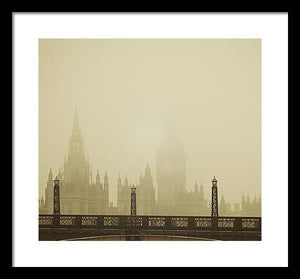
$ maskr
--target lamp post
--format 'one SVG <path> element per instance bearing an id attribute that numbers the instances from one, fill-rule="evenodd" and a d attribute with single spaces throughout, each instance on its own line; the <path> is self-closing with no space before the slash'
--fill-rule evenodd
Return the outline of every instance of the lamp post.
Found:
<path id="1" fill-rule="evenodd" d="M 130 224 L 131 230 L 130 228 L 129 234 L 127 237 L 128 240 L 134 240 L 135 238 L 134 234 L 136 234 L 137 233 L 134 228 L 136 227 L 136 216 L 137 212 L 136 205 L 136 188 L 133 183 L 133 185 L 131 187 L 131 211 Z"/>
<path id="2" fill-rule="evenodd" d="M 212 198 L 211 205 L 211 212 L 212 224 L 212 228 L 217 229 L 218 225 L 218 195 L 217 182 L 218 182 L 215 177 L 214 177 L 212 181 L 212 195 L 211 200 Z"/>
<path id="3" fill-rule="evenodd" d="M 135 188 L 134 183 L 131 188 L 131 215 L 134 216 L 137 214 L 136 203 L 136 186 Z"/>
<path id="4" fill-rule="evenodd" d="M 54 181 L 54 192 L 53 207 L 54 223 L 57 225 L 59 225 L 60 213 L 60 201 L 59 184 L 59 180 L 57 176 L 56 176 L 53 181 Z"/>

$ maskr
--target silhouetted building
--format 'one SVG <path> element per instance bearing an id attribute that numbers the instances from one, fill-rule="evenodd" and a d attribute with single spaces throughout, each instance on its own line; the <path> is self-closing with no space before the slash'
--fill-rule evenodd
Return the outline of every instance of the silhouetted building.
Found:
<path id="1" fill-rule="evenodd" d="M 107 214 L 111 212 L 109 204 L 109 186 L 107 173 L 105 173 L 103 184 L 101 183 L 100 178 L 99 171 L 97 171 L 96 179 L 96 183 L 92 183 L 92 168 L 87 157 L 85 156 L 83 139 L 80 131 L 77 111 L 75 111 L 74 125 L 69 143 L 69 147 L 67 159 L 66 157 L 62 169 L 59 169 L 58 177 L 60 181 L 60 190 L 61 214 Z M 51 214 L 53 213 L 53 175 L 50 168 L 47 185 L 45 192 L 45 201 L 43 205 L 41 203 L 40 213 Z"/>
<path id="2" fill-rule="evenodd" d="M 232 214 L 233 212 L 233 216 L 239 216 L 240 214 L 240 203 L 236 202 L 234 204 L 234 208 Z"/>
<path id="3" fill-rule="evenodd" d="M 231 216 L 232 215 L 231 204 L 230 202 L 226 203 L 225 204 L 226 212 L 226 216 Z"/>
<path id="4" fill-rule="evenodd" d="M 251 202 L 250 198 L 248 193 L 247 198 L 245 198 L 244 192 L 242 196 L 241 209 L 241 216 L 261 216 L 261 197 L 259 196 L 258 200 L 255 195 Z"/>
<path id="5" fill-rule="evenodd" d="M 138 186 L 136 184 L 136 209 L 138 215 L 184 215 L 207 216 L 211 215 L 211 196 L 209 195 L 206 200 L 204 193 L 204 187 L 201 181 L 200 189 L 196 181 L 192 191 L 187 191 L 185 186 L 186 176 L 186 166 L 184 149 L 180 143 L 174 126 L 169 121 L 163 141 L 158 150 L 156 163 L 157 175 L 157 183 L 158 199 L 155 198 L 155 192 L 151 170 L 148 163 L 143 176 L 141 173 Z M 113 206 L 109 199 L 109 180 L 106 171 L 102 182 L 100 176 L 99 170 L 97 170 L 94 184 L 92 176 L 92 167 L 85 155 L 83 138 L 80 131 L 77 111 L 75 111 L 74 125 L 69 143 L 68 155 L 58 173 L 60 197 L 60 214 L 112 214 L 129 215 L 131 207 L 131 187 L 126 176 L 123 184 L 119 174 L 117 182 L 117 207 Z M 248 194 L 246 199 L 243 193 L 241 204 L 235 202 L 232 210 L 231 202 L 226 202 L 223 195 L 217 203 L 220 216 L 261 216 L 261 197 L 254 196 L 251 202 Z M 53 174 L 50 168 L 45 194 L 39 201 L 39 208 L 40 214 L 53 214 Z"/>
<path id="6" fill-rule="evenodd" d="M 175 200 L 174 207 L 170 207 L 168 215 L 172 214 L 179 215 L 210 215 L 210 209 L 209 209 L 207 200 L 204 197 L 204 193 L 202 181 L 200 187 L 200 191 L 197 182 L 195 182 L 194 188 L 193 190 L 188 192 L 187 190 L 177 192 Z M 165 210 L 163 209 L 162 209 L 158 208 L 158 212 Z"/>
<path id="7" fill-rule="evenodd" d="M 121 178 L 119 174 L 119 176 L 117 186 L 117 208 L 118 214 L 130 215 L 130 194 L 131 192 L 130 187 L 128 183 L 127 174 L 124 182 L 124 184 L 122 184 Z"/>
<path id="8" fill-rule="evenodd" d="M 153 185 L 153 180 L 151 172 L 151 170 L 148 164 L 145 170 L 145 174 L 144 177 L 141 173 L 139 184 L 137 188 L 137 202 L 138 214 L 143 215 L 148 215 L 155 214 L 156 208 L 155 191 Z"/>
<path id="9" fill-rule="evenodd" d="M 137 210 L 139 215 L 150 215 L 155 214 L 156 208 L 155 191 L 153 185 L 153 180 L 150 167 L 147 164 L 144 177 L 141 173 L 139 183 L 136 187 Z M 120 177 L 119 175 L 117 186 L 117 205 L 119 214 L 130 214 L 130 201 L 131 185 L 128 185 L 128 180 L 126 175 L 126 177 L 123 185 Z"/>
<path id="10" fill-rule="evenodd" d="M 241 203 L 237 202 L 233 203 L 233 208 L 231 203 L 226 201 L 223 194 L 219 203 L 219 215 L 222 216 L 250 216 L 257 217 L 261 216 L 261 201 L 260 196 L 257 200 L 256 195 L 255 195 L 251 202 L 251 200 L 248 194 L 246 198 L 244 194 L 242 196 Z"/>
<path id="11" fill-rule="evenodd" d="M 224 197 L 224 195 L 222 195 L 221 198 L 219 208 L 219 215 L 222 216 L 226 216 L 227 211 L 226 209 L 226 205 Z"/>

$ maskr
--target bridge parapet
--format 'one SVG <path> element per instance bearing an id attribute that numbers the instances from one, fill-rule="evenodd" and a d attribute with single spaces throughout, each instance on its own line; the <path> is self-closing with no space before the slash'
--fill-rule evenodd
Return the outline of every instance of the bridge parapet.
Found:
<path id="1" fill-rule="evenodd" d="M 216 230 L 229 231 L 261 231 L 261 217 L 217 217 L 217 227 L 212 226 L 212 217 L 208 216 L 142 216 L 120 215 L 65 215 L 55 216 L 59 218 L 59 222 L 54 222 L 54 216 L 52 215 L 39 215 L 39 228 L 85 228 L 118 229 L 128 229 L 147 230 L 151 229 L 156 230 L 207 230 L 212 231 Z"/>

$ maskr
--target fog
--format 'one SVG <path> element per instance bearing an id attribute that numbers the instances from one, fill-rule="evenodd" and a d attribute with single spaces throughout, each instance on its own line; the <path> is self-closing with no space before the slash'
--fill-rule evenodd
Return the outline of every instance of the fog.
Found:
<path id="1" fill-rule="evenodd" d="M 115 204 L 118 174 L 124 180 L 126 173 L 129 181 L 137 183 L 148 162 L 153 174 L 154 186 L 156 188 L 156 154 L 163 137 L 166 120 L 171 117 L 176 126 L 177 133 L 186 155 L 186 190 L 193 189 L 196 180 L 203 183 L 206 197 L 210 196 L 211 179 L 216 175 L 220 195 L 224 195 L 225 199 L 232 202 L 240 201 L 243 192 L 252 196 L 261 192 L 261 41 L 257 39 L 86 39 L 79 40 L 39 39 L 39 197 L 43 196 L 50 167 L 55 176 L 63 163 L 73 127 L 75 108 L 77 108 L 80 129 L 85 143 L 85 150 L 92 165 L 94 179 L 98 168 L 102 180 L 106 170 L 109 178 L 110 198 Z"/>

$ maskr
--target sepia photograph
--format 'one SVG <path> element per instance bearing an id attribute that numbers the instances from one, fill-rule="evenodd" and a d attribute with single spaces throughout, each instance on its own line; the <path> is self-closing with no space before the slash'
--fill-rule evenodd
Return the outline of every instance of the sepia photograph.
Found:
<path id="1" fill-rule="evenodd" d="M 261 239 L 261 39 L 39 39 L 39 240 L 167 240 L 257 240 Z"/>

